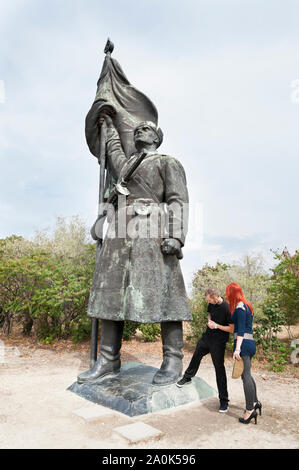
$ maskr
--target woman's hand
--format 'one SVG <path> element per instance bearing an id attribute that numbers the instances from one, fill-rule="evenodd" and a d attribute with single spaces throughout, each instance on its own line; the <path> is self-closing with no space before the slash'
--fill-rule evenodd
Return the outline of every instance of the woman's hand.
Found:
<path id="1" fill-rule="evenodd" d="M 241 350 L 236 349 L 233 354 L 233 359 L 241 360 L 240 351 Z"/>

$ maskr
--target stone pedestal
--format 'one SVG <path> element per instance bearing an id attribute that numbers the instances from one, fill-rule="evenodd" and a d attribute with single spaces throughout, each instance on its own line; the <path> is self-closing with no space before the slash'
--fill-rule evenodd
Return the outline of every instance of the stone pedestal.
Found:
<path id="1" fill-rule="evenodd" d="M 94 403 L 100 404 L 125 414 L 131 417 L 156 412 L 212 397 L 217 395 L 216 391 L 203 380 L 197 377 L 193 378 L 191 383 L 187 384 L 180 388 L 173 384 L 165 386 L 156 386 L 152 384 L 153 376 L 159 369 L 136 362 L 122 364 L 121 370 L 119 374 L 106 376 L 92 383 L 80 384 L 76 382 L 66 389 Z"/>

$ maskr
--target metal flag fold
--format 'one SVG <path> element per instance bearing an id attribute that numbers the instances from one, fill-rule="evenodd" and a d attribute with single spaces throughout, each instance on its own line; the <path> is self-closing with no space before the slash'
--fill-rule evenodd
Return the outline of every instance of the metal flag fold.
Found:
<path id="1" fill-rule="evenodd" d="M 86 138 L 90 151 L 94 156 L 98 157 L 100 149 L 100 143 L 98 121 L 100 113 L 106 108 L 114 115 L 113 119 L 116 127 L 119 133 L 123 148 L 127 158 L 136 151 L 134 144 L 133 131 L 139 122 L 146 121 L 151 121 L 157 124 L 158 120 L 158 113 L 156 107 L 148 97 L 131 85 L 117 60 L 110 57 L 113 50 L 113 43 L 108 39 L 105 49 L 106 55 L 100 76 L 97 83 L 97 90 L 95 99 L 86 117 L 85 126 L 85 130 Z"/>

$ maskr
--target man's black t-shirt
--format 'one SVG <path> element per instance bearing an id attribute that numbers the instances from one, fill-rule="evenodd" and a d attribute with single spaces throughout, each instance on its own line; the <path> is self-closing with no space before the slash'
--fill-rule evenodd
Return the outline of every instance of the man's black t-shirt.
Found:
<path id="1" fill-rule="evenodd" d="M 227 302 L 223 300 L 222 304 L 208 304 L 208 308 L 207 310 L 210 314 L 211 320 L 223 326 L 227 326 L 233 323 L 231 319 L 231 315 L 229 311 L 229 306 Z M 205 333 L 205 335 L 208 339 L 212 339 L 214 341 L 223 341 L 227 342 L 229 338 L 229 333 L 219 329 L 220 328 L 212 329 L 208 327 Z"/>

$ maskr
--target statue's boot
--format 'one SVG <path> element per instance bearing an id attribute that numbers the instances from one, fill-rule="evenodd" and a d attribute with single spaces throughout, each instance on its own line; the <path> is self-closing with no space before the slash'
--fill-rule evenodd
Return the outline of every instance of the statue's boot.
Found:
<path id="1" fill-rule="evenodd" d="M 100 356 L 91 369 L 82 373 L 76 378 L 79 383 L 91 382 L 111 373 L 119 373 L 121 364 L 120 357 L 120 350 L 121 346 L 124 323 L 123 321 L 101 320 L 101 335 L 99 352 L 100 350 Z"/>
<path id="2" fill-rule="evenodd" d="M 175 322 L 161 322 L 161 327 L 163 350 L 163 361 L 161 366 L 154 376 L 153 380 L 153 384 L 158 385 L 166 385 L 177 382 L 178 378 L 182 375 L 183 365 L 182 361 L 183 355 L 181 350 L 183 346 L 183 335 L 182 322 L 177 321 Z"/>

